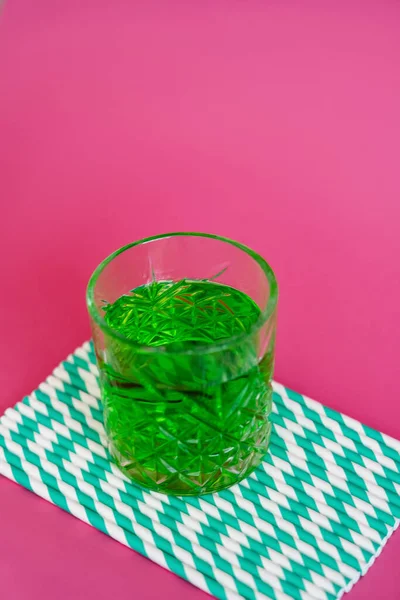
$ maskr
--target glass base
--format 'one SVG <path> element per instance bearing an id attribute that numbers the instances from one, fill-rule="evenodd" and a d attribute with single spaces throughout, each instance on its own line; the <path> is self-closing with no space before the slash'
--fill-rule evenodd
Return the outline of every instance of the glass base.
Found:
<path id="1" fill-rule="evenodd" d="M 168 476 L 155 471 L 146 471 L 140 467 L 134 468 L 131 462 L 129 466 L 124 466 L 122 457 L 110 446 L 109 451 L 113 460 L 122 473 L 128 477 L 132 482 L 146 489 L 167 495 L 180 496 L 198 496 L 215 493 L 231 487 L 236 484 L 245 479 L 261 464 L 268 450 L 268 444 L 263 451 L 258 451 L 235 467 L 235 472 L 230 472 L 225 469 L 220 469 L 216 468 L 212 473 L 192 473 L 183 475 L 182 473 L 172 473 Z"/>

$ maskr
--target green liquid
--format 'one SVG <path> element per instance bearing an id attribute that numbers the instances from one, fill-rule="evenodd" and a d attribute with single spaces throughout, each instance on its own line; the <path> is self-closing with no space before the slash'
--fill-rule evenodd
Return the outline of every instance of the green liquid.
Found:
<path id="1" fill-rule="evenodd" d="M 183 280 L 178 282 L 155 282 L 138 288 L 105 307 L 105 319 L 108 325 L 136 344 L 148 347 L 145 351 L 134 345 L 130 346 L 114 337 L 106 336 L 104 358 L 99 361 L 104 407 L 105 425 L 110 442 L 110 451 L 122 470 L 140 484 L 158 491 L 178 495 L 208 493 L 230 486 L 248 475 L 261 461 L 268 447 L 271 426 L 269 420 L 272 393 L 270 384 L 273 362 L 273 348 L 269 348 L 262 360 L 258 360 L 254 335 L 247 335 L 260 316 L 260 309 L 247 295 L 233 288 L 208 281 Z"/>

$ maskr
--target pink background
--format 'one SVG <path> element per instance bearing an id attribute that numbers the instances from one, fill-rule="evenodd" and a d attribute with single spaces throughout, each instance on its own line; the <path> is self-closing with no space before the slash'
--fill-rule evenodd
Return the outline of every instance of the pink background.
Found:
<path id="1" fill-rule="evenodd" d="M 171 230 L 204 230 L 236 238 L 260 251 L 275 268 L 281 289 L 276 379 L 400 439 L 399 399 L 400 223 L 400 3 L 380 0 L 317 2 L 254 0 L 175 1 L 91 0 L 10 0 L 4 7 L 0 28 L 1 344 L 1 382 L 0 413 L 33 389 L 63 357 L 89 336 L 84 296 L 87 279 L 97 263 L 114 249 L 137 238 Z M 201 600 L 207 595 L 5 479 L 0 479 L 0 596 L 6 600 L 187 598 Z M 399 573 L 400 535 L 395 535 L 368 575 L 349 594 L 351 600 L 371 598 L 400 599 Z"/>

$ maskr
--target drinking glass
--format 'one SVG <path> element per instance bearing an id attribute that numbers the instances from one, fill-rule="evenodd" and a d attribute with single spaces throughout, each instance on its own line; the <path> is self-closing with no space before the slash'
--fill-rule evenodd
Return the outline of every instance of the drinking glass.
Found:
<path id="1" fill-rule="evenodd" d="M 174 233 L 152 237 L 134 242 L 115 251 L 96 268 L 88 284 L 87 300 L 100 379 L 105 425 L 111 455 L 121 470 L 140 485 L 159 492 L 178 495 L 196 495 L 214 492 L 230 486 L 244 478 L 260 464 L 268 448 L 271 430 L 270 416 L 272 405 L 271 377 L 273 372 L 277 299 L 277 284 L 273 271 L 264 259 L 246 246 L 226 238 L 200 233 Z M 171 343 L 141 343 L 125 334 L 123 329 L 111 326 L 105 311 L 122 297 L 132 298 L 131 290 L 144 290 L 148 293 L 160 283 L 168 288 L 184 285 L 178 297 L 182 309 L 174 322 L 175 313 L 164 316 L 160 300 L 157 309 L 149 305 L 141 318 L 151 325 L 155 340 L 161 335 L 171 335 Z M 228 300 L 238 289 L 253 307 L 253 320 L 244 327 L 239 314 L 223 301 L 211 298 L 213 289 L 226 290 Z M 190 311 L 190 322 L 198 333 L 182 343 L 173 338 L 183 324 L 180 316 L 185 307 Z M 207 340 L 210 314 L 218 328 L 223 322 L 229 325 L 226 337 Z M 188 290 L 193 283 L 207 288 L 206 300 L 196 302 L 203 292 L 189 294 Z M 164 326 L 164 317 L 169 319 L 170 330 Z M 132 310 L 138 310 L 138 299 Z"/>

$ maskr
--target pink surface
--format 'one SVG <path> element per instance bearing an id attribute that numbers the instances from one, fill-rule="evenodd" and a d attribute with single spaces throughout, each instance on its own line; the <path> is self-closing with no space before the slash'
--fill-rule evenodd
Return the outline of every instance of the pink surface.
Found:
<path id="1" fill-rule="evenodd" d="M 400 223 L 399 141 L 400 137 L 400 5 L 396 2 L 270 2 L 266 0 L 200 2 L 109 0 L 12 0 L 4 7 L 0 33 L 0 150 L 2 327 L 0 413 L 34 388 L 63 357 L 89 336 L 84 300 L 85 284 L 92 270 L 113 249 L 137 238 L 170 230 L 206 230 L 239 239 L 266 256 L 276 270 L 281 289 L 276 379 L 400 439 L 399 371 Z M 0 479 L 0 597 L 8 600 L 185 598 L 199 600 L 207 595 L 5 479 Z M 395 535 L 368 575 L 349 593 L 350 600 L 371 598 L 400 599 L 398 567 L 400 535 Z"/>

